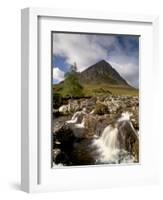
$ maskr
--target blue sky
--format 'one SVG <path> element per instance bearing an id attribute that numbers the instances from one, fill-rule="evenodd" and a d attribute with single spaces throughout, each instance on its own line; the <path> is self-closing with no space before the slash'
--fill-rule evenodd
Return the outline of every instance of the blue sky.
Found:
<path id="1" fill-rule="evenodd" d="M 68 71 L 70 66 L 75 62 L 77 63 L 77 67 L 80 72 L 84 70 L 95 63 L 103 59 L 109 62 L 112 66 L 114 68 L 120 73 L 120 75 L 126 79 L 128 83 L 135 87 L 139 87 L 139 36 L 116 35 L 86 34 L 62 33 L 57 33 L 53 32 L 53 56 L 52 60 L 53 66 L 53 83 L 58 83 L 64 79 L 64 74 Z"/>

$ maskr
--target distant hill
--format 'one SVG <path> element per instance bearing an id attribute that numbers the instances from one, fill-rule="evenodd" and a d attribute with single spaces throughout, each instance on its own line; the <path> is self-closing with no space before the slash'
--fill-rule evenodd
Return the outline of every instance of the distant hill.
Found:
<path id="1" fill-rule="evenodd" d="M 127 82 L 126 80 L 122 78 L 118 72 L 107 62 L 104 60 L 102 60 L 97 63 L 89 67 L 85 70 L 78 74 L 79 80 L 82 84 L 106 84 L 117 85 L 121 85 L 131 87 Z"/>

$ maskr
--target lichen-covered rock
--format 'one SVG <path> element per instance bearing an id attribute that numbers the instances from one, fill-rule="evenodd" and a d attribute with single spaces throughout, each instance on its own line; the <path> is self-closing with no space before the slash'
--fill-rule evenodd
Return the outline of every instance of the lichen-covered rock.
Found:
<path id="1" fill-rule="evenodd" d="M 94 109 L 94 114 L 100 115 L 109 114 L 110 113 L 107 105 L 106 105 L 102 103 L 97 103 Z"/>

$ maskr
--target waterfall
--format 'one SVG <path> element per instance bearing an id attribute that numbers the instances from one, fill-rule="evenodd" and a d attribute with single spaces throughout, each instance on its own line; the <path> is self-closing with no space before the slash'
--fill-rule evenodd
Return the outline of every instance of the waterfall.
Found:
<path id="1" fill-rule="evenodd" d="M 86 111 L 84 107 L 82 111 L 78 111 L 74 113 L 71 119 L 71 120 L 66 121 L 69 125 L 73 131 L 73 132 L 75 136 L 76 137 L 78 138 L 83 137 L 83 136 L 85 132 L 85 120 L 84 116 L 86 115 Z"/>
<path id="2" fill-rule="evenodd" d="M 113 164 L 124 163 L 128 163 L 133 162 L 134 159 L 132 155 L 130 155 L 130 153 L 123 149 L 120 149 L 119 141 L 118 137 L 119 131 L 116 125 L 118 122 L 127 121 L 129 120 L 129 114 L 127 113 L 123 113 L 120 119 L 119 118 L 115 124 L 115 128 L 111 125 L 107 126 L 103 131 L 101 137 L 97 139 L 94 139 L 93 145 L 95 145 L 98 149 L 99 154 L 99 159 L 96 160 L 97 163 L 104 163 Z"/>
<path id="3" fill-rule="evenodd" d="M 114 130 L 111 126 L 108 126 L 104 129 L 101 139 L 103 141 L 104 145 L 108 146 L 110 149 L 116 149 L 118 147 L 117 136 L 118 131 L 116 127 Z"/>
<path id="4" fill-rule="evenodd" d="M 125 121 L 130 121 L 130 116 L 131 118 L 132 114 L 128 112 L 124 112 L 123 114 L 122 112 L 120 119 L 119 117 L 118 122 Z"/>
<path id="5" fill-rule="evenodd" d="M 114 124 L 115 125 L 108 125 L 103 131 L 100 137 L 98 138 L 94 138 L 92 144 L 92 150 L 97 152 L 98 156 L 95 159 L 95 163 L 100 164 L 104 163 L 111 164 L 128 163 L 132 163 L 134 162 L 134 158 L 131 154 L 131 153 L 125 150 L 127 146 L 122 146 L 122 145 L 123 140 L 125 145 L 126 136 L 124 135 L 128 133 L 127 132 L 125 133 L 125 128 L 122 135 L 122 130 L 118 129 L 122 123 L 125 126 L 126 130 L 131 130 L 138 138 L 138 135 L 133 126 L 130 120 L 130 118 L 131 114 L 128 112 L 124 112 L 119 119 L 118 118 Z M 83 111 L 79 111 L 75 112 L 71 119 L 71 120 L 66 121 L 70 126 L 71 124 L 71 129 L 73 130 L 75 137 L 80 138 L 84 137 L 85 131 L 86 131 L 85 126 L 85 117 L 84 117 L 86 113 L 85 110 L 81 110 Z"/>
<path id="6" fill-rule="evenodd" d="M 74 113 L 71 119 L 72 120 L 70 120 L 65 121 L 69 124 L 72 124 L 81 123 L 82 120 L 84 115 L 86 114 L 85 108 L 84 107 L 82 111 L 78 111 Z"/>
<path id="7" fill-rule="evenodd" d="M 84 128 L 85 126 L 85 119 L 84 117 L 81 123 L 76 123 L 75 126 L 77 128 Z"/>
<path id="8" fill-rule="evenodd" d="M 104 130 L 100 138 L 94 140 L 94 144 L 98 147 L 99 153 L 101 154 L 98 161 L 96 162 L 109 163 L 118 163 L 119 145 L 118 138 L 117 140 L 118 133 L 118 129 L 116 128 L 114 128 L 110 125 L 104 129 Z"/>

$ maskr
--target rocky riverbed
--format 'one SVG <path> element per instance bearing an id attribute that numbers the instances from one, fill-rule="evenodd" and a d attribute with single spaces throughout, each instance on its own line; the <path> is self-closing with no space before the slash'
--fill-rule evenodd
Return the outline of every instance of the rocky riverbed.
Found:
<path id="1" fill-rule="evenodd" d="M 111 95 L 109 96 L 105 96 L 76 99 L 69 99 L 63 102 L 64 104 L 53 110 L 53 154 L 52 156 L 54 165 L 62 165 L 66 166 L 81 165 L 106 164 L 131 163 L 135 163 L 139 162 L 139 137 L 138 133 L 139 129 L 139 100 L 138 96 L 115 96 Z"/>

